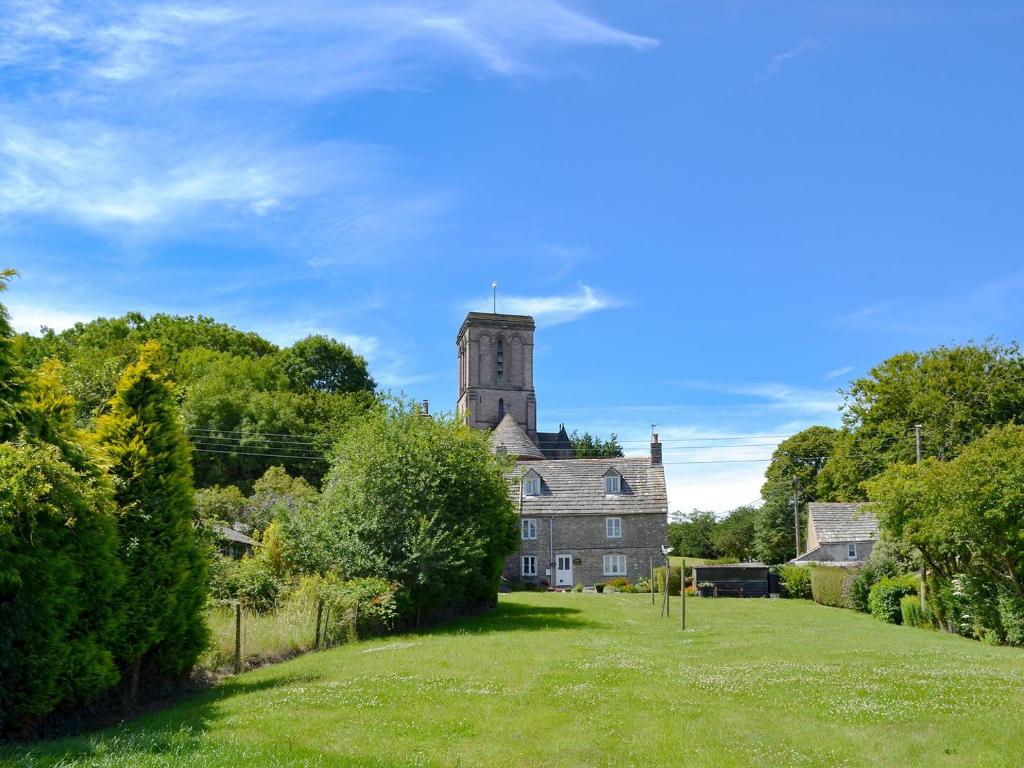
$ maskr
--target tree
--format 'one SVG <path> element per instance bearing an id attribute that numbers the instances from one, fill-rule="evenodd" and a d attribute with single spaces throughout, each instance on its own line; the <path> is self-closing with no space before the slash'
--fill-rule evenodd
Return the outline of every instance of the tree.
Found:
<path id="1" fill-rule="evenodd" d="M 953 347 L 940 346 L 923 353 L 908 352 L 893 356 L 871 370 L 868 376 L 855 380 L 845 394 L 844 425 L 849 436 L 826 467 L 823 482 L 827 484 L 830 497 L 845 501 L 866 499 L 863 483 L 895 464 L 915 463 L 914 425 L 922 425 L 923 455 L 944 459 L 954 459 L 964 447 L 984 434 L 993 426 L 1024 420 L 1024 359 L 1018 345 L 970 344 Z"/>
<path id="2" fill-rule="evenodd" d="M 798 504 L 798 523 L 801 531 L 806 530 L 806 503 L 820 499 L 820 476 L 842 433 L 838 430 L 822 426 L 812 426 L 782 441 L 775 450 L 765 476 L 762 492 L 763 504 L 758 511 L 755 522 L 753 555 L 767 563 L 780 563 L 796 556 L 795 529 L 792 502 L 795 493 Z"/>
<path id="3" fill-rule="evenodd" d="M 719 521 L 712 532 L 711 541 L 714 548 L 721 556 L 733 558 L 742 561 L 751 559 L 754 555 L 754 543 L 756 526 L 759 510 L 751 506 L 741 506 L 731 511 L 726 517 Z"/>
<path id="4" fill-rule="evenodd" d="M 0 439 L 8 440 L 15 434 L 20 424 L 19 413 L 24 385 L 24 371 L 15 358 L 13 346 L 13 331 L 10 325 L 7 307 L 0 303 Z M 8 281 L 17 273 L 10 269 L 0 271 L 0 293 L 6 290 Z"/>
<path id="5" fill-rule="evenodd" d="M 88 704 L 117 681 L 118 675 L 110 649 L 115 644 L 123 612 L 117 597 L 125 579 L 118 555 L 111 488 L 98 477 L 78 471 L 64 460 L 57 446 L 23 443 L 0 443 L 0 733 L 28 728 L 56 709 Z"/>
<path id="6" fill-rule="evenodd" d="M 129 577 L 123 593 L 127 622 L 118 655 L 127 672 L 129 698 L 136 698 L 142 673 L 179 677 L 189 671 L 207 642 L 204 618 L 206 552 L 199 534 L 191 480 L 190 448 L 179 421 L 173 392 L 164 375 L 159 345 L 149 341 L 141 347 L 139 360 L 125 369 L 106 413 L 97 420 L 95 439 L 109 464 L 115 485 L 121 553 Z"/>
<path id="7" fill-rule="evenodd" d="M 989 629 L 1004 641 L 1011 637 L 1024 644 L 1024 427 L 1013 425 L 995 428 L 962 450 L 958 458 L 944 463 L 932 457 L 917 465 L 896 465 L 866 485 L 884 532 L 897 540 L 918 549 L 938 587 L 937 608 L 950 625 L 978 635 Z"/>
<path id="8" fill-rule="evenodd" d="M 329 534 L 328 561 L 343 577 L 374 576 L 397 580 L 407 591 L 418 617 L 432 618 L 470 610 L 494 603 L 505 556 L 513 552 L 517 543 L 515 510 L 509 497 L 508 473 L 512 463 L 490 453 L 486 433 L 472 430 L 454 418 L 424 418 L 412 405 L 395 405 L 387 414 L 371 413 L 340 439 L 320 503 L 322 531 Z"/>
<path id="9" fill-rule="evenodd" d="M 322 335 L 313 335 L 299 341 L 286 350 L 282 358 L 285 372 L 295 391 L 301 392 L 309 390 L 331 393 L 371 391 L 376 387 L 368 373 L 365 359 L 354 353 L 348 345 Z"/>
<path id="10" fill-rule="evenodd" d="M 195 502 L 197 517 L 205 523 L 219 522 L 228 524 L 232 524 L 243 519 L 246 502 L 246 498 L 236 486 L 215 486 L 210 488 L 199 489 L 195 493 Z"/>
<path id="11" fill-rule="evenodd" d="M 576 458 L 614 458 L 624 456 L 621 444 L 618 442 L 616 433 L 612 433 L 606 441 L 598 436 L 593 436 L 588 432 L 581 435 L 575 429 L 569 437 Z"/>
<path id="12" fill-rule="evenodd" d="M 254 484 L 253 493 L 245 504 L 242 518 L 253 530 L 266 531 L 272 522 L 284 515 L 294 513 L 303 507 L 310 508 L 316 505 L 320 494 L 303 477 L 292 477 L 282 466 L 272 466 Z"/>
<path id="13" fill-rule="evenodd" d="M 668 543 L 673 549 L 673 554 L 681 556 L 712 559 L 721 556 L 712 539 L 718 523 L 715 513 L 708 511 L 700 511 L 695 509 L 690 513 L 676 513 L 674 521 L 668 524 Z"/>

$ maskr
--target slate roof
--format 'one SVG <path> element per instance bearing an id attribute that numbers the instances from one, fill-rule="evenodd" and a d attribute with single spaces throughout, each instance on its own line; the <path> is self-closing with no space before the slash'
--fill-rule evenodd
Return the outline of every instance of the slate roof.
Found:
<path id="1" fill-rule="evenodd" d="M 492 450 L 496 450 L 503 446 L 509 455 L 522 459 L 544 459 L 543 453 L 516 422 L 511 413 L 506 413 L 501 421 L 491 434 L 490 438 Z"/>
<path id="2" fill-rule="evenodd" d="M 570 439 L 563 424 L 558 432 L 537 432 L 537 441 L 542 452 L 545 458 L 552 459 L 566 459 L 575 457 L 574 450 Z"/>
<path id="3" fill-rule="evenodd" d="M 519 504 L 519 476 L 531 469 L 537 472 L 541 478 L 541 495 L 537 497 L 524 496 L 522 502 L 522 516 L 540 516 L 570 514 L 618 515 L 639 514 L 668 514 L 667 496 L 663 464 L 652 464 L 649 457 L 569 459 L 518 462 L 516 472 L 509 478 L 514 500 Z M 622 476 L 622 494 L 605 495 L 603 476 L 609 468 L 615 468 Z"/>
<path id="4" fill-rule="evenodd" d="M 814 526 L 819 545 L 839 542 L 860 541 L 874 541 L 878 539 L 879 523 L 877 517 L 866 509 L 866 503 L 808 503 L 809 524 Z"/>
<path id="5" fill-rule="evenodd" d="M 214 523 L 211 527 L 218 536 L 228 541 L 235 542 L 252 547 L 262 545 L 254 540 L 249 536 L 236 530 L 228 525 Z"/>

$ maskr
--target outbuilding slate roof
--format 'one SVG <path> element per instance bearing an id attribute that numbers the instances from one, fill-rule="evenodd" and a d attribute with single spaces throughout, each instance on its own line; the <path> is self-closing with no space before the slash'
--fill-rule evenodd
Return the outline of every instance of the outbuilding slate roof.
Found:
<path id="1" fill-rule="evenodd" d="M 524 459 L 544 459 L 543 453 L 518 424 L 510 413 L 506 414 L 491 434 L 490 438 L 492 450 L 496 451 L 502 446 L 509 455 Z"/>
<path id="2" fill-rule="evenodd" d="M 541 478 L 541 494 L 535 497 L 524 496 L 522 500 L 522 514 L 539 516 L 571 514 L 619 515 L 636 514 L 668 514 L 667 496 L 663 464 L 652 464 L 650 457 L 541 460 L 517 463 L 515 473 L 509 478 L 515 501 L 519 502 L 519 477 L 528 470 L 534 470 Z M 611 467 L 622 475 L 621 494 L 605 494 L 603 477 Z"/>
<path id="3" fill-rule="evenodd" d="M 819 545 L 839 542 L 876 541 L 879 537 L 879 521 L 873 513 L 867 510 L 865 503 L 808 503 L 809 524 L 814 526 Z"/>
<path id="4" fill-rule="evenodd" d="M 257 546 L 263 546 L 247 535 L 238 531 L 227 525 L 216 523 L 211 527 L 218 536 L 228 541 L 238 543 L 252 547 Z"/>

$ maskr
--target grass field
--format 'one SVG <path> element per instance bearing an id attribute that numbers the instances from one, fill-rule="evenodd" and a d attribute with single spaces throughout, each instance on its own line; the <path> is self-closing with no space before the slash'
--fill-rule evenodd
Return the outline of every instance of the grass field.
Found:
<path id="1" fill-rule="evenodd" d="M 688 600 L 689 631 L 679 632 L 677 614 L 662 622 L 646 595 L 521 593 L 502 597 L 497 612 L 430 633 L 356 643 L 244 674 L 166 710 L 98 734 L 0 751 L 0 765 L 121 766 L 501 766 L 836 766 L 1021 766 L 1024 762 L 1024 650 L 985 645 L 937 633 L 882 624 L 864 615 L 798 600 Z"/>

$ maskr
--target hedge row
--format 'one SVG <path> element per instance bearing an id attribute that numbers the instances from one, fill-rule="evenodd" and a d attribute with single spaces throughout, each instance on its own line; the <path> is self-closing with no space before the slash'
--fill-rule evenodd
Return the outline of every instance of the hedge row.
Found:
<path id="1" fill-rule="evenodd" d="M 852 586 L 858 572 L 856 568 L 837 566 L 811 566 L 811 588 L 813 599 L 820 604 L 828 606 L 854 609 L 855 605 L 852 598 Z"/>

